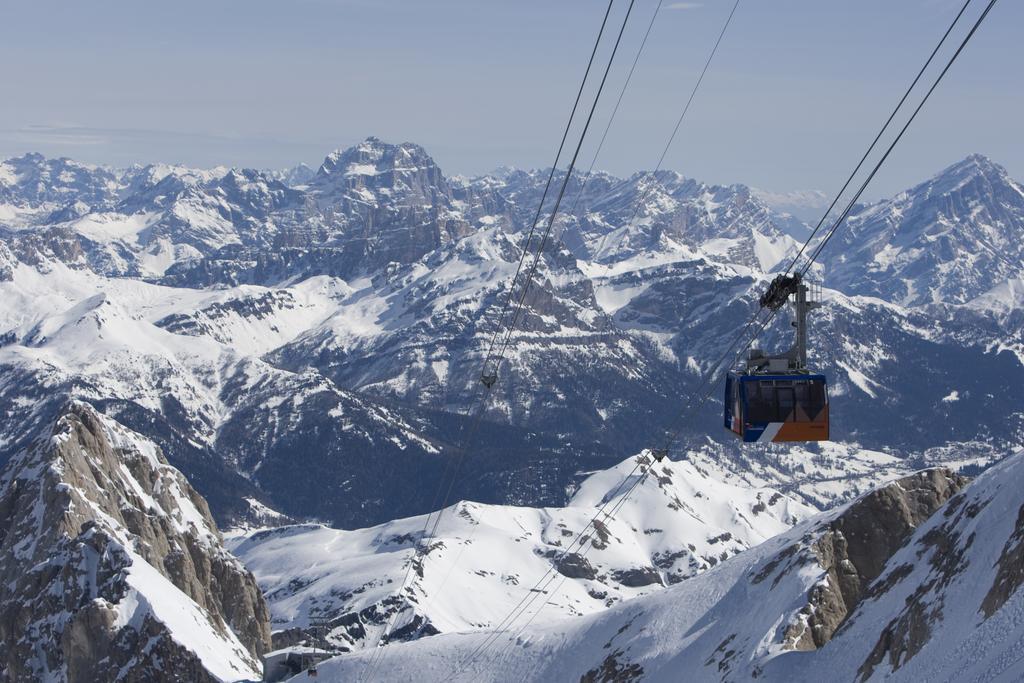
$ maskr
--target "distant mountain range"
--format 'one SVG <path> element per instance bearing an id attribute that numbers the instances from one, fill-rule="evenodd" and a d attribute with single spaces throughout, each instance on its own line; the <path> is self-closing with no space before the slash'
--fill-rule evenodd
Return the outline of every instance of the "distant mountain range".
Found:
<path id="1" fill-rule="evenodd" d="M 159 444 L 225 522 L 278 512 L 354 528 L 427 512 L 449 459 L 456 457 L 480 392 L 479 367 L 541 195 L 547 171 L 508 170 L 477 178 L 447 177 L 421 146 L 369 140 L 329 155 L 317 170 L 192 169 L 163 165 L 108 169 L 31 154 L 0 163 L 0 443 L 0 462 L 19 452 L 71 397 L 86 401 Z M 481 429 L 465 458 L 452 497 L 496 504 L 565 505 L 587 473 L 612 466 L 661 438 L 701 375 L 750 314 L 766 281 L 793 256 L 808 226 L 744 185 L 711 186 L 669 171 L 621 178 L 602 173 L 573 178 Z M 1006 400 L 1024 383 L 1023 251 L 1024 197 L 1021 186 L 990 160 L 974 155 L 886 202 L 858 207 L 813 272 L 825 284 L 825 307 L 813 313 L 812 360 L 832 381 L 834 447 L 743 450 L 726 438 L 714 400 L 682 424 L 682 447 L 708 454 L 737 477 L 790 492 L 816 507 L 847 498 L 881 476 L 929 462 L 982 467 L 1024 436 L 1024 408 Z M 780 318 L 759 343 L 767 348 L 784 344 L 789 322 Z"/>

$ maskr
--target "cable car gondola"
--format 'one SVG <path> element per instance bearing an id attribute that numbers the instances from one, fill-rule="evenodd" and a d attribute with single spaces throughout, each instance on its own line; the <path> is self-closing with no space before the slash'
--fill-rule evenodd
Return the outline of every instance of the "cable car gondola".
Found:
<path id="1" fill-rule="evenodd" d="M 770 357 L 756 349 L 750 350 L 744 371 L 729 371 L 726 378 L 724 401 L 724 427 L 746 442 L 784 442 L 825 441 L 829 439 L 829 403 L 826 375 L 811 372 L 806 365 L 807 312 L 821 304 L 808 298 L 809 289 L 799 274 L 777 276 L 760 300 L 761 307 L 779 310 L 793 295 L 796 317 L 794 324 L 797 334 L 796 343 L 787 353 Z"/>

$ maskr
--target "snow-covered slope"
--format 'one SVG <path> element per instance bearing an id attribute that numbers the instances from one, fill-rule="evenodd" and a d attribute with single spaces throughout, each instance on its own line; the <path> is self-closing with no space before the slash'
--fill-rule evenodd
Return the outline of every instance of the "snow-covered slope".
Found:
<path id="1" fill-rule="evenodd" d="M 0 313 L 7 341 L 0 348 L 0 395 L 9 419 L 0 424 L 0 444 L 10 452 L 23 448 L 35 430 L 43 428 L 69 396 L 98 404 L 131 426 L 158 436 L 175 461 L 195 477 L 226 518 L 249 510 L 245 496 L 275 500 L 259 489 L 264 476 L 269 482 L 304 459 L 294 451 L 297 438 L 321 438 L 329 429 L 335 432 L 325 453 L 337 466 L 326 474 L 339 486 L 360 486 L 363 478 L 380 482 L 361 455 L 370 451 L 413 462 L 424 454 L 436 455 L 438 448 L 402 410 L 384 407 L 343 390 L 315 373 L 280 370 L 262 360 L 259 354 L 330 314 L 349 290 L 344 282 L 326 278 L 307 280 L 289 289 L 242 286 L 231 290 L 183 290 L 124 278 L 110 279 L 57 262 L 47 263 L 48 273 L 19 263 L 0 290 L 7 304 Z M 312 508 L 297 502 L 289 506 L 297 514 L 338 518 L 342 509 L 364 511 L 363 520 L 379 520 L 386 505 L 368 506 L 365 499 Z"/>
<path id="2" fill-rule="evenodd" d="M 5 681 L 90 681 L 117 680 L 155 680 L 173 671 L 183 680 L 202 681 L 252 680 L 260 674 L 259 656 L 270 646 L 267 607 L 251 575 L 224 548 L 205 502 L 176 470 L 169 466 L 154 443 L 128 430 L 84 404 L 70 404 L 52 428 L 41 434 L 34 444 L 8 464 L 0 478 L 0 579 L 5 587 L 0 596 L 0 664 Z"/>
<path id="3" fill-rule="evenodd" d="M 842 658 L 890 641 L 883 637 L 884 621 L 864 620 L 865 608 L 877 604 L 899 611 L 907 606 L 903 591 L 890 576 L 903 558 L 918 550 L 919 539 L 934 538 L 927 530 L 965 508 L 976 488 L 957 495 L 966 481 L 947 470 L 928 470 L 894 482 L 834 511 L 818 515 L 700 575 L 657 593 L 619 604 L 601 613 L 533 625 L 523 618 L 514 627 L 493 636 L 486 630 L 443 635 L 388 646 L 389 653 L 371 664 L 370 653 L 344 654 L 319 667 L 324 680 L 338 681 L 369 674 L 381 680 L 400 680 L 416 673 L 418 680 L 513 681 L 581 680 L 587 681 L 680 680 L 706 681 L 785 680 L 821 680 L 823 670 L 836 680 L 858 680 L 858 668 Z M 936 652 L 967 630 L 958 619 L 949 624 L 950 638 L 941 640 L 946 624 L 932 619 L 931 628 L 936 637 Z M 955 563 L 965 584 L 974 578 L 970 564 Z M 978 481 L 981 488 L 1001 475 L 996 472 Z M 992 546 L 1002 546 L 1004 533 L 992 539 Z M 896 570 L 901 581 L 910 574 L 905 570 Z M 1018 558 L 1008 567 L 1022 568 Z M 958 680 L 948 674 L 939 680 Z M 864 622 L 864 632 L 854 632 Z M 979 572 L 991 572 L 986 564 Z"/>
<path id="4" fill-rule="evenodd" d="M 1024 662 L 1020 655 L 1024 640 L 1024 593 L 1018 590 L 1024 580 L 1024 450 L 1020 451 L 989 470 L 917 529 L 909 542 L 887 562 L 885 570 L 869 588 L 867 595 L 831 643 L 814 654 L 790 663 L 785 657 L 765 668 L 766 675 L 794 671 L 805 681 L 815 680 L 814 672 L 824 670 L 848 671 L 864 680 L 890 678 L 909 681 L 1007 681 L 1024 679 Z"/>
<path id="5" fill-rule="evenodd" d="M 387 621 L 392 620 L 391 640 L 492 627 L 519 602 L 532 594 L 538 581 L 551 569 L 550 599 L 541 620 L 600 612 L 612 605 L 684 581 L 777 534 L 811 514 L 814 510 L 770 488 L 749 488 L 727 484 L 714 473 L 691 463 L 653 462 L 644 454 L 637 458 L 654 470 L 610 520 L 601 517 L 596 528 L 586 528 L 599 509 L 610 510 L 621 502 L 635 458 L 587 478 L 566 507 L 541 509 L 461 502 L 442 511 L 436 532 L 423 541 L 424 517 L 405 518 L 367 529 L 343 531 L 316 525 L 287 526 L 233 537 L 229 545 L 256 576 L 270 603 L 275 631 L 309 627 L 311 616 L 329 619 L 328 641 L 341 651 L 359 649 L 379 639 Z M 404 593 L 398 594 L 419 541 L 430 548 L 417 562 Z"/>

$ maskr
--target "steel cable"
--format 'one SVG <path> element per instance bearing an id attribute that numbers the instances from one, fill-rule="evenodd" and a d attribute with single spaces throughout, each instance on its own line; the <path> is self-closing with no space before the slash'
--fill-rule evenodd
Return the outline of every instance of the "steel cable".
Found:
<path id="1" fill-rule="evenodd" d="M 925 104 L 995 5 L 997 0 L 989 0 L 987 5 L 946 65 L 936 78 L 899 132 L 846 207 L 840 216 L 826 233 L 825 237 L 815 248 L 801 274 L 805 274 L 817 259 L 826 245 L 840 227 L 854 205 L 894 149 Z M 539 592 L 532 589 L 528 595 L 529 599 L 520 600 L 520 605 L 525 604 L 521 609 L 518 604 L 502 623 L 501 627 L 491 634 L 474 649 L 456 672 L 456 675 L 473 663 L 520 616 L 527 610 L 532 603 L 555 578 L 546 579 L 554 570 L 552 565 L 534 588 L 541 587 Z M 758 309 L 720 358 L 705 375 L 705 379 L 690 396 L 680 416 L 680 420 L 691 412 L 690 407 L 692 399 L 704 385 L 710 385 L 710 388 L 692 408 L 693 413 L 699 410 L 715 390 L 713 379 L 721 369 L 721 363 L 732 351 L 737 343 L 756 322 L 762 309 Z M 901 99 L 900 103 L 888 119 L 844 187 L 845 189 L 898 112 L 948 36 L 955 26 L 972 0 L 967 0 L 914 80 L 911 86 Z M 642 484 L 653 467 L 651 463 L 626 491 L 605 518 L 611 520 L 623 506 L 635 489 Z M 731 365 L 735 364 L 742 354 L 775 317 L 777 310 L 769 310 L 769 314 L 749 337 L 733 358 Z M 641 455 L 636 465 L 602 507 L 583 530 L 586 531 L 604 512 L 604 508 L 642 464 L 646 464 Z M 524 626 L 517 631 L 502 650 L 507 649 L 550 601 L 550 593 L 545 601 Z M 671 448 L 681 433 L 681 424 L 670 435 L 665 446 L 665 451 Z M 574 542 L 558 558 L 562 557 L 577 544 L 585 532 L 581 531 Z M 794 260 L 794 264 L 813 238 L 812 232 Z M 826 212 L 826 216 L 832 211 L 831 207 Z M 583 554 L 589 553 L 589 547 Z M 565 576 L 559 586 L 564 582 Z"/>

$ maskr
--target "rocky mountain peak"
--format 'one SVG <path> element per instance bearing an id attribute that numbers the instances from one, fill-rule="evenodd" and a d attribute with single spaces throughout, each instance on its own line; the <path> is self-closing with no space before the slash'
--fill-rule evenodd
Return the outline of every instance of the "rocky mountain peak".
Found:
<path id="1" fill-rule="evenodd" d="M 849 217 L 847 226 L 824 254 L 826 278 L 830 284 L 850 292 L 875 296 L 906 305 L 969 301 L 1024 270 L 1024 246 L 1018 238 L 1024 228 L 1024 188 L 1010 177 L 1005 169 L 978 153 L 947 167 L 932 178 L 888 200 L 859 208 Z"/>
<path id="2" fill-rule="evenodd" d="M 117 207 L 119 211 L 131 214 L 143 211 L 155 211 L 168 209 L 180 195 L 191 187 L 203 182 L 203 176 L 188 169 L 162 164 L 152 164 L 130 169 L 123 174 L 119 195 L 121 199 Z"/>
<path id="3" fill-rule="evenodd" d="M 930 183 L 937 184 L 947 183 L 951 181 L 966 181 L 979 178 L 983 178 L 991 182 L 995 181 L 1007 183 L 1013 182 L 1005 168 L 991 160 L 988 156 L 978 153 L 974 153 L 957 162 L 952 164 L 935 175 Z"/>
<path id="4" fill-rule="evenodd" d="M 315 175 L 316 171 L 303 162 L 297 165 L 283 170 L 270 171 L 269 174 L 289 187 L 294 187 L 304 185 L 310 181 Z"/>
<path id="5" fill-rule="evenodd" d="M 705 184 L 672 171 L 660 171 L 656 174 L 641 173 L 607 187 L 599 183 L 587 191 L 601 193 L 595 200 L 584 201 L 585 215 L 580 216 L 581 240 L 600 262 L 608 262 L 630 257 L 647 257 L 674 253 L 684 249 L 698 248 L 713 258 L 765 272 L 771 271 L 787 254 L 795 253 L 796 242 L 790 235 L 796 219 L 775 212 L 747 186 L 739 184 L 725 186 Z"/>
<path id="6" fill-rule="evenodd" d="M 24 681 L 51 678 L 70 681 L 110 680 L 110 671 L 121 671 L 128 679 L 143 680 L 171 667 L 188 680 L 205 681 L 256 677 L 259 669 L 258 657 L 270 646 L 267 607 L 251 575 L 224 548 L 205 501 L 163 457 L 158 447 L 81 402 L 67 404 L 58 419 L 27 449 L 10 461 L 0 476 L 0 580 L 10 588 L 0 599 L 0 653 L 5 680 Z"/>
<path id="7" fill-rule="evenodd" d="M 290 188 L 283 182 L 261 171 L 250 169 L 239 169 L 233 168 L 221 177 L 207 183 L 202 187 L 205 192 L 222 192 L 230 202 L 263 218 L 270 210 L 301 201 L 301 193 Z"/>
<path id="8" fill-rule="evenodd" d="M 316 173 L 316 178 L 320 180 L 330 176 L 356 177 L 376 175 L 387 172 L 410 172 L 422 168 L 437 169 L 436 164 L 423 147 L 413 143 L 405 142 L 397 144 L 386 143 L 378 138 L 371 136 L 354 146 L 344 149 L 338 149 L 328 155 Z"/>
<path id="9" fill-rule="evenodd" d="M 888 202 L 881 202 L 882 205 L 891 204 L 902 208 L 902 212 L 924 209 L 938 213 L 950 207 L 932 204 L 935 200 L 973 202 L 989 194 L 1005 199 L 1004 193 L 1009 190 L 1020 192 L 1020 185 L 1011 178 L 1006 169 L 983 154 L 975 153 L 946 167 L 927 180 L 897 194 Z M 869 213 L 871 207 L 865 207 Z"/>
<path id="10" fill-rule="evenodd" d="M 442 171 L 421 146 L 410 143 L 390 144 L 371 137 L 348 149 L 335 151 L 328 156 L 305 189 L 319 210 L 331 247 L 341 247 L 336 260 L 357 263 L 361 270 L 393 262 L 408 263 L 433 249 L 469 234 L 470 227 L 465 215 L 454 203 L 452 188 Z"/>

